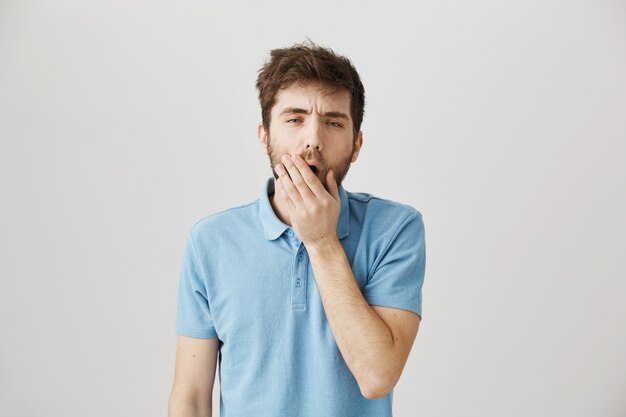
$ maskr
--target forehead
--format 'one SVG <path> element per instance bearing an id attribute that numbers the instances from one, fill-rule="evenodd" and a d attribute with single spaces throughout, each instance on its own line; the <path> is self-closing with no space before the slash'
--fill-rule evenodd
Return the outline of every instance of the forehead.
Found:
<path id="1" fill-rule="evenodd" d="M 316 111 L 321 113 L 332 111 L 341 112 L 350 115 L 350 93 L 346 90 L 340 90 L 331 94 L 322 84 L 312 82 L 304 83 L 296 81 L 287 87 L 278 91 L 276 98 L 275 104 L 272 110 L 272 114 L 279 114 L 284 109 L 288 107 L 296 107 Z"/>

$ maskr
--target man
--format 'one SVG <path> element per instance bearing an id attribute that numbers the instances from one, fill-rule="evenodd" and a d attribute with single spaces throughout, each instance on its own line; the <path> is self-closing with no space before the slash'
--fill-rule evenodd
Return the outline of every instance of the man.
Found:
<path id="1" fill-rule="evenodd" d="M 258 134 L 262 151 L 269 155 L 273 176 L 264 181 L 260 199 L 205 217 L 194 224 L 187 238 L 180 278 L 176 327 L 178 334 L 175 377 L 169 404 L 170 416 L 211 416 L 212 389 L 218 361 L 221 388 L 220 407 L 222 417 L 380 417 L 392 415 L 392 390 L 399 379 L 417 333 L 421 317 L 421 292 L 425 267 L 424 228 L 420 212 L 410 206 L 362 193 L 347 192 L 341 184 L 352 162 L 357 160 L 363 141 L 360 128 L 364 109 L 364 91 L 360 78 L 349 60 L 312 43 L 271 51 L 271 59 L 261 68 L 257 81 L 262 114 Z"/>

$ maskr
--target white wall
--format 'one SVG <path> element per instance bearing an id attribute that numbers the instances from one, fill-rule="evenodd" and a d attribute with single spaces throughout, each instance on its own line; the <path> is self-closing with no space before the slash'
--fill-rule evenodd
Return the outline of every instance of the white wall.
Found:
<path id="1" fill-rule="evenodd" d="M 362 153 L 343 184 L 350 191 L 363 191 L 413 205 L 423 213 L 427 240 L 427 265 L 423 296 L 423 322 L 404 373 L 394 393 L 394 416 L 462 417 L 583 416 L 621 417 L 626 415 L 626 283 L 623 264 L 626 202 L 626 4 L 622 1 L 532 1 L 342 2 L 282 2 L 138 1 L 36 1 L 0 0 L 0 416 L 165 416 L 174 370 L 176 289 L 185 236 L 192 223 L 205 215 L 258 198 L 262 181 L 270 175 L 269 164 L 257 145 L 256 126 L 261 117 L 254 87 L 256 75 L 270 49 L 303 41 L 305 36 L 350 58 L 363 77 L 367 100 Z M 215 410 L 220 399 L 216 382 Z"/>

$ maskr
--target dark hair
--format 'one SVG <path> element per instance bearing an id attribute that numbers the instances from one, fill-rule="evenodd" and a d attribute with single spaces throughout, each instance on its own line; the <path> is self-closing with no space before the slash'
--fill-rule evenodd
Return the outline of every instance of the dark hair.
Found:
<path id="1" fill-rule="evenodd" d="M 336 54 L 330 49 L 315 44 L 307 38 L 309 43 L 296 44 L 287 48 L 273 49 L 270 53 L 271 57 L 260 70 L 256 83 L 258 91 L 263 124 L 269 131 L 271 115 L 271 110 L 275 103 L 277 95 L 280 89 L 286 88 L 296 81 L 305 82 L 320 82 L 325 89 L 332 93 L 344 90 L 349 92 L 351 96 L 351 116 L 353 123 L 353 132 L 355 141 L 363 119 L 365 101 L 363 85 L 355 68 L 347 58 Z"/>

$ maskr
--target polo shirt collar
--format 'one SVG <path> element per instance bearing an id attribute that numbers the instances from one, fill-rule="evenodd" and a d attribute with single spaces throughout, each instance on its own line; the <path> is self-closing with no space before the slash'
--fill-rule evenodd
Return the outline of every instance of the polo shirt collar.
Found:
<path id="1" fill-rule="evenodd" d="M 264 235 L 267 240 L 273 240 L 282 235 L 289 226 L 283 223 L 276 215 L 269 201 L 269 196 L 275 193 L 275 178 L 271 175 L 264 182 L 260 199 L 259 211 L 260 219 L 264 229 Z M 341 202 L 341 206 L 337 226 L 337 235 L 340 240 L 349 234 L 349 206 L 347 193 L 341 184 L 338 189 Z"/>

